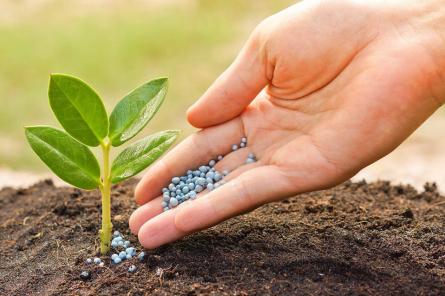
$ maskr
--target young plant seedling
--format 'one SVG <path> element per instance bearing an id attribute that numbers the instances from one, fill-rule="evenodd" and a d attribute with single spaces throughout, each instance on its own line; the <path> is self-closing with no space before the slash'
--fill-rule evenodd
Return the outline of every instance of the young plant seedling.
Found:
<path id="1" fill-rule="evenodd" d="M 116 106 L 108 119 L 104 105 L 98 94 L 82 80 L 68 75 L 60 74 L 53 74 L 50 79 L 49 90 L 49 99 L 52 110 L 65 131 L 48 126 L 30 126 L 25 128 L 26 137 L 33 150 L 48 167 L 60 178 L 76 187 L 88 190 L 99 189 L 102 197 L 102 226 L 99 232 L 101 254 L 109 253 L 112 229 L 110 205 L 110 196 L 111 186 L 135 175 L 150 165 L 164 153 L 173 143 L 180 132 L 176 130 L 167 130 L 146 137 L 132 144 L 123 150 L 114 160 L 110 167 L 110 148 L 119 146 L 136 136 L 147 124 L 159 109 L 167 93 L 168 82 L 167 78 L 161 78 L 150 81 L 137 88 L 124 97 Z M 101 170 L 98 161 L 87 146 L 94 147 L 101 146 L 103 164 Z"/>

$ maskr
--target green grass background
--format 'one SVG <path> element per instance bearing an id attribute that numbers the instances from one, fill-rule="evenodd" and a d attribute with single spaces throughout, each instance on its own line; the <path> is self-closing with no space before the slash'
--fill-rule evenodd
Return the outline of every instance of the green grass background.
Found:
<path id="1" fill-rule="evenodd" d="M 158 76 L 169 76 L 170 86 L 167 100 L 156 117 L 140 136 L 162 129 L 179 128 L 183 130 L 183 137 L 194 131 L 185 121 L 185 110 L 231 62 L 254 26 L 263 18 L 288 6 L 295 1 L 218 0 L 112 1 L 99 1 L 93 5 L 91 1 L 5 1 L 0 6 L 3 11 L 0 16 L 0 166 L 14 169 L 42 171 L 46 169 L 24 141 L 23 125 L 50 124 L 60 127 L 50 110 L 47 95 L 49 74 L 53 72 L 68 73 L 79 77 L 91 84 L 101 95 L 109 113 L 117 101 L 132 89 L 144 82 Z"/>

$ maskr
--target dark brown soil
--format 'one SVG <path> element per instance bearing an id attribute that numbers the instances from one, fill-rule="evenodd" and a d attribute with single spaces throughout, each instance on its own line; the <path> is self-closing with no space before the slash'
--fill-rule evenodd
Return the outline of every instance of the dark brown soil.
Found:
<path id="1" fill-rule="evenodd" d="M 369 184 L 348 182 L 333 189 L 299 196 L 263 207 L 253 212 L 154 251 L 150 251 L 147 262 L 136 263 L 139 272 L 132 274 L 127 272 L 129 261 L 117 266 L 111 266 L 107 257 L 105 267 L 86 265 L 83 260 L 96 254 L 98 248 L 97 233 L 99 225 L 100 200 L 97 192 L 85 192 L 70 188 L 55 188 L 50 181 L 44 181 L 26 189 L 5 189 L 0 192 L 0 295 L 193 295 L 197 294 L 234 295 L 445 295 L 445 197 L 439 195 L 435 186 L 426 184 L 424 192 L 420 193 L 408 186 L 391 186 L 387 181 Z M 113 207 L 115 228 L 127 235 L 134 244 L 137 239 L 129 234 L 127 220 L 135 206 L 132 196 L 135 180 L 114 188 Z M 84 282 L 79 278 L 81 270 L 91 270 L 92 278 Z"/>

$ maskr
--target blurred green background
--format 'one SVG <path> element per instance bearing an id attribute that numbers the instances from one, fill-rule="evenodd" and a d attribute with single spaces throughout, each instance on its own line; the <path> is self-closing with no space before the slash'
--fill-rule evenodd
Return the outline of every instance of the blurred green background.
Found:
<path id="1" fill-rule="evenodd" d="M 23 125 L 48 124 L 60 127 L 50 110 L 47 95 L 49 74 L 53 72 L 66 73 L 82 78 L 95 88 L 103 98 L 110 113 L 113 105 L 128 92 L 142 83 L 158 76 L 169 76 L 170 88 L 166 102 L 157 116 L 144 131 L 141 136 L 163 129 L 178 128 L 183 130 L 183 137 L 194 131 L 185 121 L 185 110 L 231 62 L 250 32 L 261 19 L 294 3 L 288 0 L 261 1 L 249 0 L 187 0 L 103 1 L 78 0 L 74 1 L 42 0 L 3 0 L 0 4 L 0 99 L 0 167 L 7 167 L 12 169 L 42 171 L 47 170 L 24 141 Z"/>

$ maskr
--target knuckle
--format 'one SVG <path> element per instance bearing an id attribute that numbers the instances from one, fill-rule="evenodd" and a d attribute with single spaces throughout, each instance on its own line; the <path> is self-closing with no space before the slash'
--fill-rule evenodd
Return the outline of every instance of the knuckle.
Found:
<path id="1" fill-rule="evenodd" d="M 253 48 L 258 49 L 263 48 L 268 44 L 271 39 L 273 35 L 274 34 L 271 34 L 274 30 L 276 26 L 275 16 L 270 16 L 260 22 L 255 28 L 252 33 L 249 40 L 249 43 Z"/>

